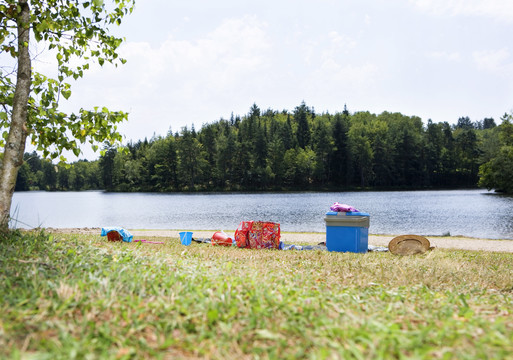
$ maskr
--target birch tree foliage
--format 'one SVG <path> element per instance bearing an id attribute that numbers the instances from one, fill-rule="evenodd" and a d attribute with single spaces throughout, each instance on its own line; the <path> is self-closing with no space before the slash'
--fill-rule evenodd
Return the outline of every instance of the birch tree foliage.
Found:
<path id="1" fill-rule="evenodd" d="M 90 110 L 81 109 L 75 113 L 65 113 L 60 109 L 59 101 L 71 97 L 71 86 L 69 81 L 83 77 L 85 71 L 96 61 L 100 66 L 107 62 L 116 65 L 126 62 L 118 56 L 117 50 L 123 40 L 109 34 L 110 27 L 121 24 L 121 19 L 132 11 L 135 0 L 113 0 L 107 5 L 101 0 L 84 1 L 78 0 L 0 0 L 0 77 L 0 189 L 0 230 L 7 229 L 10 215 L 10 208 L 19 170 L 22 165 L 27 138 L 45 157 L 65 161 L 62 152 L 67 149 L 77 155 L 81 153 L 80 144 L 88 141 L 96 151 L 97 142 L 107 141 L 112 143 L 122 139 L 115 124 L 127 119 L 127 114 L 121 111 L 111 111 L 104 107 Z M 56 56 L 56 76 L 51 77 L 33 70 L 32 59 L 41 48 Z M 4 65 L 10 56 L 12 66 Z"/>
<path id="2" fill-rule="evenodd" d="M 59 102 L 71 97 L 71 86 L 69 82 L 81 78 L 93 63 L 103 64 L 107 62 L 115 65 L 124 64 L 125 60 L 119 57 L 117 50 L 123 40 L 108 33 L 112 26 L 120 25 L 123 17 L 132 12 L 135 0 L 115 0 L 107 4 L 102 0 L 85 1 L 73 0 L 0 0 L 0 39 L 2 56 L 9 55 L 13 58 L 13 67 L 0 66 L 0 149 L 5 147 L 11 122 L 13 100 L 16 88 L 17 62 L 21 50 L 16 30 L 24 6 L 28 5 L 30 14 L 28 23 L 22 25 L 33 34 L 28 42 L 20 44 L 28 49 L 31 57 L 37 55 L 35 49 L 44 49 L 55 55 L 57 69 L 53 78 L 35 71 L 32 72 L 30 95 L 28 102 L 28 115 L 24 130 L 31 143 L 46 157 L 54 159 L 61 156 L 63 150 L 70 150 L 76 155 L 80 155 L 80 144 L 88 142 L 97 150 L 97 143 L 107 140 L 112 143 L 121 140 L 121 136 L 117 131 L 116 124 L 127 119 L 127 113 L 120 111 L 111 111 L 104 107 L 96 107 L 92 109 L 81 109 L 75 113 L 64 113 L 59 108 Z"/>

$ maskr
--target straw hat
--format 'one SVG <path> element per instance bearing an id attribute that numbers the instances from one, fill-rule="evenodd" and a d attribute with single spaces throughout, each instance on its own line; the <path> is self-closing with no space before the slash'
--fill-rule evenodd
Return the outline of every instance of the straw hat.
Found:
<path id="1" fill-rule="evenodd" d="M 388 247 L 390 252 L 397 255 L 412 255 L 425 253 L 426 251 L 430 249 L 430 243 L 428 239 L 422 236 L 416 235 L 402 235 L 394 238 L 390 241 Z"/>

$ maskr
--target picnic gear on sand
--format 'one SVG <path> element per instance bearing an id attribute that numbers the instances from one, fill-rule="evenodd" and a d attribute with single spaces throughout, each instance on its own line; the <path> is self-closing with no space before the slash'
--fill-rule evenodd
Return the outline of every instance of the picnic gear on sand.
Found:
<path id="1" fill-rule="evenodd" d="M 123 228 L 119 227 L 105 227 L 101 229 L 101 236 L 107 236 L 108 240 L 111 241 L 117 241 L 132 242 L 133 236 L 129 231 Z"/>
<path id="2" fill-rule="evenodd" d="M 412 255 L 425 253 L 427 250 L 431 249 L 429 240 L 423 236 L 415 235 L 402 235 L 394 238 L 390 241 L 388 247 L 390 252 L 397 255 Z"/>
<path id="3" fill-rule="evenodd" d="M 233 240 L 223 231 L 218 231 L 213 234 L 211 241 L 212 245 L 228 246 L 232 246 L 233 244 Z"/>
<path id="4" fill-rule="evenodd" d="M 321 244 L 315 245 L 304 245 L 286 244 L 282 242 L 280 242 L 279 250 L 314 250 L 325 251 L 327 250 L 325 245 L 319 245 Z"/>
<path id="5" fill-rule="evenodd" d="M 140 239 L 133 240 L 133 235 L 127 230 L 123 228 L 119 227 L 106 227 L 101 229 L 101 236 L 107 236 L 107 240 L 115 242 L 117 241 L 132 242 L 136 242 L 156 244 L 164 244 L 164 242 L 156 241 L 151 241 Z"/>
<path id="6" fill-rule="evenodd" d="M 185 231 L 183 232 L 179 232 L 180 240 L 182 245 L 188 246 L 191 244 L 192 238 L 192 234 L 194 233 Z"/>
<path id="7" fill-rule="evenodd" d="M 269 249 L 279 249 L 280 241 L 280 223 L 257 221 L 242 221 L 235 232 L 235 239 L 237 246 L 241 248 L 260 249 L 264 248 Z"/>
<path id="8" fill-rule="evenodd" d="M 341 204 L 337 202 L 335 202 L 330 208 L 331 211 L 338 212 L 359 212 L 359 210 L 358 210 L 352 206 L 345 204 Z"/>
<path id="9" fill-rule="evenodd" d="M 369 243 L 368 248 L 368 252 L 387 252 L 389 251 L 388 247 L 384 246 L 381 246 L 371 245 Z"/>
<path id="10" fill-rule="evenodd" d="M 368 251 L 368 230 L 370 223 L 370 218 L 369 213 L 349 211 L 345 212 L 339 211 L 328 211 L 325 216 L 326 230 L 326 246 L 328 251 L 347 252 L 364 253 Z"/>

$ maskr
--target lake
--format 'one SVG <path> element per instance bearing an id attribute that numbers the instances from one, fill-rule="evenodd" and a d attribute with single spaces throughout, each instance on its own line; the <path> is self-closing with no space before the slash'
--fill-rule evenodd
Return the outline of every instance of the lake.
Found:
<path id="1" fill-rule="evenodd" d="M 13 200 L 11 226 L 20 228 L 47 227 L 59 228 L 120 226 L 130 229 L 159 229 L 222 230 L 233 232 L 242 220 L 264 220 L 281 223 L 281 231 L 300 232 L 325 232 L 324 216 L 334 202 L 349 204 L 370 214 L 370 234 L 458 235 L 496 239 L 513 239 L 513 197 L 497 194 L 483 190 L 445 190 L 439 191 L 338 192 L 274 193 L 211 193 L 189 194 L 131 193 L 110 193 L 99 191 L 75 192 L 15 192 Z"/>

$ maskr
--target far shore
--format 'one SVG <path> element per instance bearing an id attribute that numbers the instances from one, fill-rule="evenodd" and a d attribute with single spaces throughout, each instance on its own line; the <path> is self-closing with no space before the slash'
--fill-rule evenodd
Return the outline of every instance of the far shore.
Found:
<path id="1" fill-rule="evenodd" d="M 513 240 L 500 240 L 476 238 L 472 238 L 460 236 L 425 236 L 430 242 L 431 246 L 436 248 L 487 251 L 508 252 L 513 253 Z M 281 232 L 281 240 L 285 243 L 289 244 L 302 243 L 316 244 L 326 241 L 325 233 L 319 233 Z M 135 239 L 141 239 L 145 237 L 168 238 L 179 238 L 179 232 L 184 230 L 170 230 L 128 229 Z M 83 234 L 100 234 L 102 228 L 47 228 L 48 232 L 72 233 Z M 376 235 L 370 234 L 368 241 L 370 245 L 379 246 L 388 246 L 389 242 L 397 235 Z M 214 234 L 215 230 L 185 230 L 193 232 L 193 238 L 210 238 Z M 229 236 L 233 236 L 233 231 L 225 231 Z"/>

